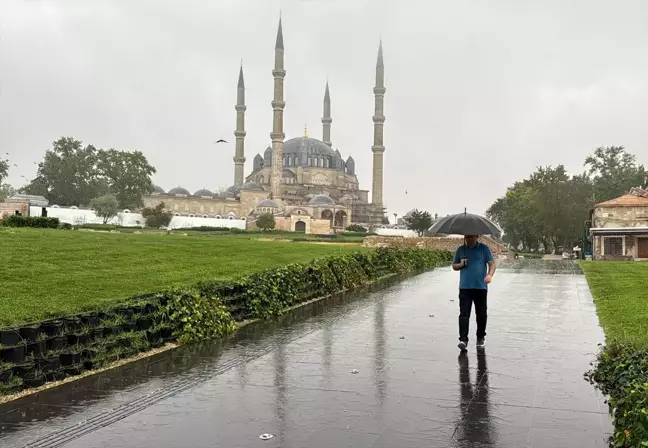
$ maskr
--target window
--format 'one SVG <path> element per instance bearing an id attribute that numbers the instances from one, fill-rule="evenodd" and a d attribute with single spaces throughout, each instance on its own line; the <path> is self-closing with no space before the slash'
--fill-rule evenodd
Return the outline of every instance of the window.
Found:
<path id="1" fill-rule="evenodd" d="M 308 166 L 311 166 L 312 161 L 311 157 L 308 157 L 308 163 L 307 161 Z"/>
<path id="2" fill-rule="evenodd" d="M 619 256 L 623 255 L 623 237 L 603 237 L 603 254 L 606 255 Z"/>

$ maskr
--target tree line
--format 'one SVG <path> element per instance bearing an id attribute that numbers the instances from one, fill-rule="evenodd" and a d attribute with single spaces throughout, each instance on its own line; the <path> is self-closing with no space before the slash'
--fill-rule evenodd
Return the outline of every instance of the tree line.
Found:
<path id="1" fill-rule="evenodd" d="M 506 193 L 492 204 L 487 211 L 487 216 L 498 224 L 504 232 L 504 241 L 523 251 L 542 251 L 559 253 L 561 249 L 569 249 L 580 242 L 589 223 L 590 212 L 595 204 L 616 198 L 628 193 L 632 187 L 645 187 L 648 182 L 648 173 L 645 167 L 637 162 L 636 156 L 626 151 L 623 146 L 598 147 L 585 161 L 583 173 L 570 175 L 563 165 L 539 167 L 525 179 L 516 182 L 506 189 Z"/>
<path id="2" fill-rule="evenodd" d="M 46 151 L 43 160 L 38 165 L 36 176 L 18 191 L 22 193 L 44 196 L 53 205 L 87 207 L 98 197 L 113 196 L 121 209 L 136 209 L 143 205 L 142 197 L 154 191 L 151 176 L 157 172 L 140 151 L 121 151 L 113 149 L 99 149 L 91 145 L 85 145 L 80 141 L 70 137 L 62 137 L 53 143 L 52 148 Z M 0 194 L 6 197 L 14 193 L 16 189 L 3 182 L 9 171 L 9 160 L 0 159 Z"/>

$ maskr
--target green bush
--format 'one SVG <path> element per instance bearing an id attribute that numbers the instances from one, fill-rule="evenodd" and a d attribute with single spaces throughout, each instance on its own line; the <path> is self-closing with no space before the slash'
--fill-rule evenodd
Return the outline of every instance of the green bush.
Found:
<path id="1" fill-rule="evenodd" d="M 0 221 L 0 225 L 7 227 L 22 227 L 45 228 L 51 228 L 55 229 L 59 227 L 60 222 L 58 218 L 52 217 L 29 216 L 15 215 L 10 215 Z"/>
<path id="2" fill-rule="evenodd" d="M 347 226 L 345 230 L 349 232 L 362 233 L 366 233 L 367 231 L 368 230 L 364 227 L 358 224 L 352 224 L 348 226 Z"/>
<path id="3" fill-rule="evenodd" d="M 65 230 L 72 230 L 73 228 L 72 224 L 68 223 L 60 223 L 59 226 L 60 229 Z"/>
<path id="4" fill-rule="evenodd" d="M 164 304 L 162 312 L 166 320 L 174 330 L 174 335 L 180 343 L 196 342 L 201 340 L 220 337 L 232 332 L 236 329 L 236 325 L 227 307 L 223 305 L 218 297 L 201 295 L 197 289 L 191 288 L 187 289 L 175 289 L 159 294 L 158 298 L 163 300 Z"/>
<path id="5" fill-rule="evenodd" d="M 586 374 L 591 383 L 596 385 L 603 393 L 609 396 L 609 409 L 613 419 L 614 431 L 610 441 L 611 446 L 627 448 L 648 446 L 648 352 L 636 349 L 632 346 L 613 343 L 603 348 L 598 357 L 598 362 L 594 369 Z"/>

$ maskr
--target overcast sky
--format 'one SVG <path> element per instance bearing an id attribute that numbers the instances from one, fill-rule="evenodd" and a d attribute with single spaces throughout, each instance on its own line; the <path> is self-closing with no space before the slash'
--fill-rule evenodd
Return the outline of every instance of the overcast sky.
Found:
<path id="1" fill-rule="evenodd" d="M 9 153 L 12 166 L 9 181 L 18 186 L 33 177 L 46 149 L 60 136 L 71 136 L 98 147 L 142 150 L 158 171 L 153 181 L 167 190 L 175 186 L 212 189 L 233 184 L 233 169 L 236 87 L 239 65 L 243 58 L 247 102 L 246 175 L 251 171 L 253 157 L 270 143 L 273 53 L 278 17 L 282 10 L 285 51 L 285 138 L 300 137 L 306 124 L 311 137 L 321 138 L 322 101 L 327 76 L 332 98 L 332 142 L 345 158 L 353 154 L 361 187 L 371 189 L 373 89 L 378 42 L 382 35 L 386 76 L 384 197 L 390 216 L 417 207 L 444 215 L 464 209 L 481 213 L 514 181 L 526 176 L 539 164 L 565 164 L 570 171 L 580 172 L 583 159 L 599 145 L 623 145 L 648 165 L 648 0 L 533 0 L 444 1 L 312 0 L 308 1 L 234 0 L 0 0 L 0 154 Z M 230 144 L 212 145 L 220 137 Z"/>

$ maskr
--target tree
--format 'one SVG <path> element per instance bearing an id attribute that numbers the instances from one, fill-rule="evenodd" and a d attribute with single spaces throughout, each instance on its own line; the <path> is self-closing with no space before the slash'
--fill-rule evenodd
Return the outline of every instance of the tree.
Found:
<path id="1" fill-rule="evenodd" d="M 146 226 L 153 228 L 167 227 L 171 221 L 173 217 L 173 213 L 169 211 L 165 210 L 165 205 L 163 201 L 154 207 L 146 207 L 142 209 L 141 213 L 146 222 Z"/>
<path id="2" fill-rule="evenodd" d="M 110 195 L 106 195 L 92 199 L 90 203 L 91 210 L 94 210 L 97 215 L 103 219 L 103 224 L 107 224 L 110 219 L 116 216 L 119 210 L 119 204 L 117 199 L 114 195 L 108 194 Z"/>
<path id="3" fill-rule="evenodd" d="M 506 194 L 495 201 L 487 211 L 487 216 L 499 224 L 505 232 L 504 240 L 517 249 L 521 246 L 523 250 L 539 250 L 559 252 L 561 248 L 567 248 L 581 239 L 584 223 L 593 204 L 592 199 L 593 185 L 587 174 L 569 176 L 562 164 L 555 167 L 539 167 L 528 178 L 518 182 L 508 188 Z"/>
<path id="4" fill-rule="evenodd" d="M 1 202 L 10 197 L 16 193 L 16 191 L 11 185 L 4 183 L 5 184 L 0 183 L 0 202 Z"/>
<path id="5" fill-rule="evenodd" d="M 43 161 L 38 164 L 37 176 L 22 189 L 25 193 L 42 195 L 52 203 L 65 206 L 84 206 L 89 204 L 91 199 L 109 194 L 115 195 L 121 208 L 136 208 L 142 205 L 142 196 L 152 191 L 151 175 L 155 173 L 155 168 L 151 166 L 141 152 L 133 152 L 97 149 L 92 145 L 83 146 L 82 142 L 70 137 L 63 137 L 54 142 L 51 150 L 46 151 Z"/>
<path id="6" fill-rule="evenodd" d="M 275 219 L 273 215 L 269 213 L 265 213 L 267 214 L 263 214 L 258 217 L 256 223 L 257 227 L 265 231 L 269 230 L 274 229 L 276 224 Z"/>
<path id="7" fill-rule="evenodd" d="M 104 177 L 111 191 L 116 197 L 121 208 L 132 209 L 138 208 L 143 205 L 142 196 L 149 194 L 153 191 L 153 185 L 151 177 L 156 171 L 154 167 L 148 163 L 147 158 L 139 151 L 129 152 L 111 149 L 100 151 L 98 168 L 100 172 Z"/>
<path id="8" fill-rule="evenodd" d="M 596 202 L 601 202 L 613 199 L 628 193 L 632 187 L 645 187 L 648 183 L 648 173 L 643 165 L 637 164 L 635 155 L 626 152 L 623 146 L 612 146 L 608 147 L 600 147 L 595 150 L 593 154 L 587 157 L 584 164 L 593 180 Z"/>
<path id="9" fill-rule="evenodd" d="M 7 160 L 0 158 L 0 183 L 1 185 L 3 181 L 8 175 L 9 167 L 9 163 L 8 160 Z"/>
<path id="10" fill-rule="evenodd" d="M 432 225 L 433 221 L 432 217 L 429 212 L 415 209 L 410 216 L 404 217 L 404 221 L 408 229 L 412 230 L 417 232 L 418 236 L 422 236 Z"/>

